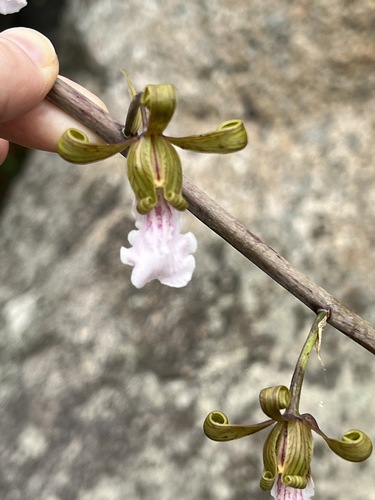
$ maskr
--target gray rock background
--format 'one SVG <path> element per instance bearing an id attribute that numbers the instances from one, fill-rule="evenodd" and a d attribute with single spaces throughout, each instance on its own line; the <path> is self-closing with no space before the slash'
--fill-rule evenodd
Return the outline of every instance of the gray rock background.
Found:
<path id="1" fill-rule="evenodd" d="M 204 437 L 201 427 L 206 414 L 215 408 L 225 411 L 233 422 L 255 422 L 263 419 L 256 400 L 262 387 L 289 383 L 296 358 L 313 319 L 312 313 L 187 213 L 184 227 L 195 232 L 199 240 L 196 272 L 190 285 L 182 290 L 170 289 L 154 283 L 138 291 L 130 285 L 130 269 L 120 263 L 119 250 L 132 226 L 130 190 L 126 183 L 124 161 L 120 156 L 91 166 L 73 167 L 51 153 L 35 152 L 11 193 L 0 223 L 0 301 L 1 305 L 0 370 L 0 497 L 4 500 L 186 500 L 233 500 L 270 498 L 257 487 L 262 470 L 261 457 L 265 432 L 231 443 L 213 443 Z M 249 134 L 249 147 L 240 153 L 224 157 L 181 153 L 186 174 L 291 262 L 367 319 L 375 323 L 375 254 L 374 109 L 375 55 L 374 40 L 375 4 L 370 0 L 359 2 L 336 0 L 262 2 L 258 0 L 165 1 L 69 0 L 62 24 L 62 71 L 103 98 L 114 117 L 123 120 L 128 104 L 126 84 L 120 70 L 127 69 L 139 90 L 149 83 L 172 82 L 179 92 L 178 110 L 168 131 L 171 135 L 209 131 L 228 118 L 243 118 Z M 338 437 L 353 426 L 363 429 L 374 439 L 373 356 L 330 327 L 324 337 L 322 351 L 323 367 L 315 355 L 308 369 L 301 410 L 313 413 L 327 434 Z M 375 500 L 374 457 L 361 464 L 349 464 L 332 454 L 318 436 L 312 465 L 317 499 Z"/>

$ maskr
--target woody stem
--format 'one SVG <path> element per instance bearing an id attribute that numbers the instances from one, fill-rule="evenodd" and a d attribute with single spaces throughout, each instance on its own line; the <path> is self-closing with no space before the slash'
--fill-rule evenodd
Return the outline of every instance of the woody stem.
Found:
<path id="1" fill-rule="evenodd" d="M 296 269 L 285 259 L 242 224 L 190 181 L 184 177 L 183 194 L 188 202 L 190 212 L 262 270 L 316 313 L 321 309 L 330 309 L 329 323 L 334 327 L 375 355 L 375 327 L 359 316 L 302 273 Z M 58 77 L 54 86 L 46 98 L 85 125 L 108 143 L 115 143 L 124 141 L 124 126 L 116 121 L 107 113 Z M 121 153 L 126 157 L 126 152 Z"/>

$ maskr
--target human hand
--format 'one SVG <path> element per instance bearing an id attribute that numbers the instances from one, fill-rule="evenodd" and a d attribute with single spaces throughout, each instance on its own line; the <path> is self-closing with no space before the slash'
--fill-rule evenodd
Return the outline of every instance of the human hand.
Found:
<path id="1" fill-rule="evenodd" d="M 79 126 L 75 120 L 44 99 L 56 80 L 59 68 L 58 58 L 50 41 L 43 35 L 37 31 L 26 28 L 13 28 L 0 32 L 0 166 L 6 158 L 10 141 L 29 148 L 39 149 L 49 151 L 56 151 L 57 143 L 62 134 L 69 128 Z M 73 82 L 69 82 L 97 104 L 105 109 L 105 105 L 95 96 Z M 96 136 L 86 130 L 90 139 Z M 83 126 L 79 125 L 80 130 L 85 130 Z"/>

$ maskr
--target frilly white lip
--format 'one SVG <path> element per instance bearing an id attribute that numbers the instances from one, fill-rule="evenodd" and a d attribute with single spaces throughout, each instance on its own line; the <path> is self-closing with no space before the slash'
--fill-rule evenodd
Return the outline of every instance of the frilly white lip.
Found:
<path id="1" fill-rule="evenodd" d="M 136 288 L 141 288 L 150 281 L 157 279 L 163 284 L 172 287 L 180 288 L 188 284 L 195 268 L 195 258 L 191 254 L 197 250 L 197 242 L 195 236 L 191 233 L 180 234 L 180 212 L 171 206 L 163 197 L 159 196 L 157 206 L 149 212 L 143 215 L 134 210 L 137 229 L 130 232 L 128 238 L 131 248 L 121 247 L 120 258 L 123 263 L 133 266 L 131 281 Z"/>
<path id="2" fill-rule="evenodd" d="M 18 12 L 27 5 L 27 0 L 0 0 L 0 14 L 6 15 Z"/>
<path id="3" fill-rule="evenodd" d="M 308 482 L 306 488 L 302 489 L 293 488 L 288 486 L 284 485 L 281 480 L 281 475 L 279 474 L 273 485 L 271 492 L 271 496 L 277 500 L 310 500 L 314 495 L 314 484 L 311 476 Z"/>

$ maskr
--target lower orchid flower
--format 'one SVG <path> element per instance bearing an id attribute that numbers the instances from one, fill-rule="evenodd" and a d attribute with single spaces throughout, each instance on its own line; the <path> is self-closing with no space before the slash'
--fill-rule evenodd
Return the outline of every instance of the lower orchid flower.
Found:
<path id="1" fill-rule="evenodd" d="M 287 410 L 283 415 L 279 410 L 289 407 L 291 398 L 289 389 L 283 385 L 264 389 L 260 392 L 260 406 L 270 419 L 260 423 L 251 425 L 234 425 L 230 424 L 226 415 L 218 411 L 211 412 L 206 418 L 204 424 L 204 433 L 211 439 L 217 441 L 227 441 L 250 435 L 274 424 L 264 444 L 263 451 L 263 459 L 264 467 L 260 485 L 262 490 L 270 490 L 273 497 L 278 500 L 309 500 L 314 494 L 314 486 L 311 475 L 310 466 L 313 450 L 313 443 L 312 430 L 321 435 L 328 445 L 336 454 L 349 461 L 359 462 L 368 458 L 372 451 L 372 444 L 370 438 L 360 430 L 351 430 L 344 434 L 342 440 L 329 438 L 321 431 L 311 414 L 294 414 Z"/>
<path id="2" fill-rule="evenodd" d="M 137 229 L 129 232 L 128 239 L 133 248 L 122 247 L 120 255 L 122 263 L 134 266 L 130 280 L 135 287 L 140 288 L 153 279 L 159 280 L 162 284 L 177 288 L 185 286 L 190 280 L 195 267 L 195 260 L 191 253 L 196 251 L 197 243 L 195 236 L 191 233 L 180 234 L 180 212 L 172 206 L 159 194 L 157 205 L 144 215 L 135 210 L 136 224 Z"/>
<path id="3" fill-rule="evenodd" d="M 273 425 L 263 446 L 263 472 L 260 482 L 261 490 L 270 491 L 275 500 L 310 500 L 314 493 L 314 485 L 311 474 L 310 466 L 313 453 L 313 441 L 312 430 L 320 435 L 325 441 L 331 450 L 342 458 L 354 462 L 360 462 L 367 459 L 372 452 L 372 443 L 369 437 L 362 431 L 355 429 L 346 432 L 341 439 L 330 438 L 322 432 L 313 416 L 307 413 L 301 415 L 298 409 L 303 379 L 309 355 L 313 345 L 320 346 L 320 338 L 322 330 L 326 323 L 328 311 L 321 311 L 317 316 L 299 358 L 293 375 L 290 389 L 284 386 L 278 386 L 262 389 L 259 395 L 260 406 L 269 419 L 257 424 L 249 425 L 234 425 L 230 424 L 226 415 L 219 411 L 211 412 L 204 421 L 204 433 L 211 439 L 217 441 L 227 441 L 247 436 Z"/>

